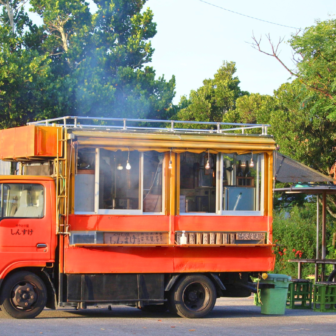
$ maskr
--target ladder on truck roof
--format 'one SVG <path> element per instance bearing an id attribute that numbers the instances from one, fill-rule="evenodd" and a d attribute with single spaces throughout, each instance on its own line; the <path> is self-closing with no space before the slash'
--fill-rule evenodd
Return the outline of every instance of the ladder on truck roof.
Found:
<path id="1" fill-rule="evenodd" d="M 56 194 L 56 233 L 59 234 L 68 233 L 69 202 L 69 198 L 68 191 L 69 175 L 71 167 L 68 168 L 68 153 L 67 146 L 63 143 L 67 140 L 63 138 L 63 131 L 60 139 L 57 131 L 57 155 L 54 161 L 55 162 Z M 60 157 L 59 148 L 63 148 L 63 157 Z M 71 161 L 71 152 L 70 154 L 70 163 Z"/>
<path id="2" fill-rule="evenodd" d="M 266 124 L 231 123 L 217 122 L 190 121 L 168 120 L 144 119 L 116 118 L 94 117 L 69 116 L 62 117 L 38 121 L 28 123 L 28 125 L 49 126 L 61 126 L 65 128 L 70 128 L 81 129 L 88 128 L 93 129 L 116 130 L 143 130 L 154 131 L 198 133 L 225 134 L 231 133 L 239 131 L 243 134 L 248 130 L 261 130 L 261 134 L 257 135 L 267 135 L 267 130 L 270 125 Z M 190 128 L 196 125 L 200 126 L 213 127 L 208 129 L 196 128 Z M 155 124 L 159 127 L 150 126 L 150 124 Z M 181 128 L 182 125 L 189 127 L 189 128 Z"/>

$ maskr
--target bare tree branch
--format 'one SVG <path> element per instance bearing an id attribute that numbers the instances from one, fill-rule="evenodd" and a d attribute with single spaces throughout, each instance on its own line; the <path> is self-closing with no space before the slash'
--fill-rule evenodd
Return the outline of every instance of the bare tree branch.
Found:
<path id="1" fill-rule="evenodd" d="M 62 43 L 62 48 L 64 49 L 65 53 L 67 53 L 69 49 L 68 33 L 65 32 L 64 27 L 66 23 L 70 20 L 70 17 L 60 18 L 62 17 L 57 17 L 57 19 L 53 21 L 47 23 L 48 29 L 50 33 L 57 32 L 59 33 L 59 36 L 55 35 L 53 35 L 57 38 L 61 39 Z M 69 59 L 66 59 L 69 65 L 70 65 L 70 63 Z"/>
<path id="2" fill-rule="evenodd" d="M 17 11 L 21 11 L 19 10 L 30 0 L 21 0 L 21 5 L 19 5 L 19 8 L 18 6 Z"/>
<path id="3" fill-rule="evenodd" d="M 15 28 L 14 19 L 16 19 L 21 9 L 28 1 L 29 0 L 21 0 L 18 6 L 19 7 L 14 7 L 10 4 L 9 0 L 5 1 L 4 0 L 0 0 L 0 4 L 1 4 L 6 7 L 7 12 L 11 28 L 12 28 L 12 32 L 15 32 Z"/>
<path id="4" fill-rule="evenodd" d="M 267 35 L 266 36 L 271 47 L 272 53 L 264 51 L 261 47 L 261 37 L 258 41 L 254 34 L 252 35 L 252 39 L 254 42 L 254 44 L 252 44 L 252 47 L 262 53 L 268 56 L 273 57 L 293 76 L 294 76 L 299 79 L 299 81 L 310 89 L 321 94 L 330 99 L 333 101 L 333 104 L 336 104 L 334 97 L 330 94 L 328 90 L 322 89 L 318 87 L 315 85 L 311 85 L 306 82 L 298 73 L 296 73 L 287 67 L 285 63 L 279 58 L 279 54 L 278 50 L 280 45 L 284 40 L 283 38 L 280 38 L 279 41 L 275 47 L 274 43 L 273 43 L 269 34 Z M 318 84 L 322 85 L 322 82 Z"/>
<path id="5" fill-rule="evenodd" d="M 326 208 L 329 214 L 334 218 L 336 218 L 336 213 L 332 211 L 329 205 L 327 204 Z M 329 200 L 330 202 L 330 199 Z"/>

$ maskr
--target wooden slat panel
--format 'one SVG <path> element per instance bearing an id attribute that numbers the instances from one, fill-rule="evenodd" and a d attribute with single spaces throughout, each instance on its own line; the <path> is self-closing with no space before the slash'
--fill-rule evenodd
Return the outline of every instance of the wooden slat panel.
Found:
<path id="1" fill-rule="evenodd" d="M 152 244 L 157 245 L 168 244 L 168 232 L 126 232 L 128 233 L 122 232 L 110 232 L 108 233 L 104 233 L 104 244 L 116 244 L 120 245 L 127 244 L 133 245 L 135 244 L 139 245 L 146 244 Z"/>
<path id="2" fill-rule="evenodd" d="M 214 231 L 212 232 L 221 231 L 227 231 L 240 232 L 238 231 L 249 232 L 268 231 L 268 224 L 271 219 L 265 216 L 191 216 L 176 216 L 175 225 L 175 231 L 203 231 L 207 232 Z"/>

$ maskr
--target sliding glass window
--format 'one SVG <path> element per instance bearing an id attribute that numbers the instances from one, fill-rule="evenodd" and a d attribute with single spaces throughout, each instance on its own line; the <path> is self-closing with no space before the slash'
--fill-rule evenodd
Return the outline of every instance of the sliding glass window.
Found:
<path id="1" fill-rule="evenodd" d="M 163 213 L 163 166 L 164 154 L 153 151 L 143 152 L 144 159 L 143 190 L 143 212 L 148 213 Z"/>
<path id="2" fill-rule="evenodd" d="M 220 195 L 221 199 L 219 211 L 224 215 L 262 215 L 263 184 L 263 154 L 252 154 L 252 153 L 240 155 L 236 154 L 225 154 L 223 153 L 221 157 L 220 168 L 221 168 Z"/>
<path id="3" fill-rule="evenodd" d="M 141 188 L 140 163 L 141 156 L 138 151 L 125 152 L 121 151 L 112 151 L 101 149 L 100 151 L 99 166 L 99 209 L 110 210 L 140 210 Z"/>
<path id="4" fill-rule="evenodd" d="M 197 213 L 198 215 L 216 213 L 216 167 L 217 155 L 206 152 L 198 154 L 188 152 L 180 153 L 180 213 L 183 214 Z"/>
<path id="5" fill-rule="evenodd" d="M 101 214 L 123 214 L 162 213 L 163 209 L 163 159 L 164 155 L 154 151 L 142 152 L 134 151 L 129 151 L 97 149 L 99 167 L 96 171 L 96 178 L 98 199 L 96 201 L 96 207 Z"/>
<path id="6" fill-rule="evenodd" d="M 250 153 L 244 154 L 230 153 L 232 154 L 220 153 L 216 154 L 205 151 L 199 154 L 188 152 L 180 153 L 180 215 L 214 215 L 237 216 L 257 216 L 263 214 L 263 196 L 264 163 L 263 154 L 256 154 Z"/>

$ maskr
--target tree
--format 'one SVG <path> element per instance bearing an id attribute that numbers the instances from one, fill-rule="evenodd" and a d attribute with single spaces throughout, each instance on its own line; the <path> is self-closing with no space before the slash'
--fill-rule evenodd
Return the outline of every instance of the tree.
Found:
<path id="1" fill-rule="evenodd" d="M 146 0 L 95 0 L 99 10 L 94 14 L 91 13 L 85 0 L 58 1 L 42 0 L 30 0 L 31 10 L 42 17 L 43 25 L 39 28 L 30 21 L 23 7 L 25 0 L 0 0 L 2 7 L 0 34 L 0 104 L 2 120 L 0 126 L 5 127 L 17 126 L 33 120 L 68 115 L 79 115 L 144 118 L 169 118 L 170 108 L 175 92 L 175 77 L 167 82 L 164 77 L 156 78 L 154 68 L 145 65 L 150 61 L 154 51 L 149 40 L 156 34 L 156 25 L 153 21 L 153 14 L 150 9 L 142 10 Z"/>
<path id="2" fill-rule="evenodd" d="M 236 109 L 232 110 L 224 116 L 224 122 L 229 122 L 236 123 L 238 122 L 254 124 L 270 124 L 271 112 L 275 107 L 276 103 L 276 100 L 273 96 L 257 94 L 251 93 L 253 94 L 241 96 L 237 98 L 236 103 Z M 254 129 L 253 132 L 257 132 Z"/>
<path id="3" fill-rule="evenodd" d="M 276 46 L 268 35 L 267 37 L 271 47 L 271 51 L 266 51 L 261 48 L 261 41 L 253 37 L 254 43 L 254 47 L 261 52 L 278 60 L 292 76 L 296 77 L 307 89 L 307 94 L 306 99 L 317 96 L 324 100 L 324 104 L 323 108 L 328 112 L 328 117 L 332 120 L 336 120 L 336 52 L 335 48 L 336 38 L 336 20 L 328 20 L 326 21 L 317 21 L 316 25 L 306 28 L 301 35 L 298 33 L 292 37 L 289 42 L 294 52 L 294 60 L 296 64 L 296 68 L 292 69 L 285 64 L 279 57 L 279 47 L 282 41 L 282 38 Z"/>
<path id="4" fill-rule="evenodd" d="M 328 112 L 324 107 L 325 99 L 321 99 L 318 94 L 312 95 L 305 86 L 297 80 L 292 83 L 283 84 L 275 93 L 275 97 L 277 101 L 277 105 L 271 114 L 270 122 L 273 126 L 272 133 L 280 146 L 281 152 L 327 175 L 330 167 L 335 160 L 336 156 L 332 151 L 334 144 L 334 126 L 328 117 Z M 306 96 L 310 97 L 309 101 Z"/>
<path id="5" fill-rule="evenodd" d="M 196 90 L 197 91 L 192 90 L 189 97 L 182 97 L 179 104 L 180 108 L 175 117 L 179 120 L 204 121 L 207 122 L 209 121 L 222 122 L 225 114 L 235 109 L 237 98 L 248 94 L 247 92 L 241 90 L 239 86 L 240 82 L 238 78 L 233 76 L 236 72 L 236 67 L 234 62 L 224 62 L 212 79 L 203 80 L 203 86 Z"/>
<path id="6" fill-rule="evenodd" d="M 15 32 L 16 24 L 17 21 L 20 15 L 22 15 L 23 11 L 23 6 L 29 1 L 27 0 L 0 0 L 0 5 L 4 5 L 4 9 L 2 14 L 2 18 L 6 21 L 8 21 L 9 26 L 10 26 L 13 33 Z"/>
<path id="7" fill-rule="evenodd" d="M 1 117 L 0 128 L 19 126 L 37 118 L 48 118 L 59 115 L 66 109 L 67 105 L 64 100 L 59 89 L 60 83 L 58 79 L 53 76 L 51 68 L 51 61 L 47 54 L 40 51 L 41 42 L 43 38 L 42 30 L 32 23 L 29 19 L 22 6 L 25 1 L 7 1 L 0 16 L 0 113 Z"/>
<path id="8" fill-rule="evenodd" d="M 144 65 L 150 61 L 154 51 L 149 40 L 156 35 L 156 25 L 153 21 L 153 12 L 149 9 L 142 11 L 146 0 L 95 0 L 99 10 L 93 15 L 88 11 L 87 3 L 82 0 L 64 1 L 58 1 L 56 7 L 47 0 L 32 0 L 33 9 L 43 17 L 49 42 L 47 46 L 49 54 L 58 56 L 54 63 L 58 64 L 56 71 L 66 71 L 66 76 L 75 82 L 72 90 L 74 105 L 70 114 L 114 117 L 165 118 L 169 107 L 174 96 L 175 82 L 174 76 L 168 83 L 163 77 L 156 79 L 154 68 Z"/>
<path id="9" fill-rule="evenodd" d="M 74 68 L 87 48 L 86 45 L 88 44 L 90 33 L 92 33 L 91 14 L 87 3 L 83 0 L 73 0 L 69 1 L 63 0 L 54 1 L 42 0 L 31 0 L 30 3 L 32 7 L 31 11 L 33 11 L 42 17 L 44 23 L 43 28 L 45 35 L 45 39 L 43 43 L 44 50 L 49 53 L 54 63 L 59 63 L 63 66 L 65 60 L 68 64 L 69 68 Z"/>
<path id="10" fill-rule="evenodd" d="M 334 144 L 334 126 L 328 117 L 328 111 L 324 108 L 324 104 L 327 104 L 325 98 L 322 99 L 318 94 L 313 95 L 298 79 L 290 83 L 284 83 L 279 89 L 274 91 L 274 96 L 255 94 L 238 98 L 236 102 L 236 109 L 227 114 L 225 121 L 232 122 L 243 122 L 263 124 L 270 124 L 271 126 L 268 130 L 269 134 L 273 135 L 280 148 L 281 153 L 289 156 L 323 173 L 328 175 L 329 168 L 336 159 L 336 153 L 332 152 Z"/>
<path id="11" fill-rule="evenodd" d="M 312 168 L 328 176 L 330 168 L 336 159 L 336 153 L 332 149 L 334 146 L 334 123 L 330 120 L 328 110 L 324 107 L 329 103 L 327 98 L 322 98 L 316 92 L 314 96 L 298 79 L 290 83 L 283 84 L 278 90 L 274 91 L 274 96 L 252 94 L 249 96 L 238 98 L 236 104 L 237 108 L 228 114 L 225 121 L 232 122 L 241 122 L 264 123 L 272 125 L 267 132 L 275 137 L 274 138 L 280 148 L 281 153 L 307 165 Z M 336 218 L 336 202 L 335 197 L 328 196 L 328 203 L 327 208 L 330 214 Z"/>

